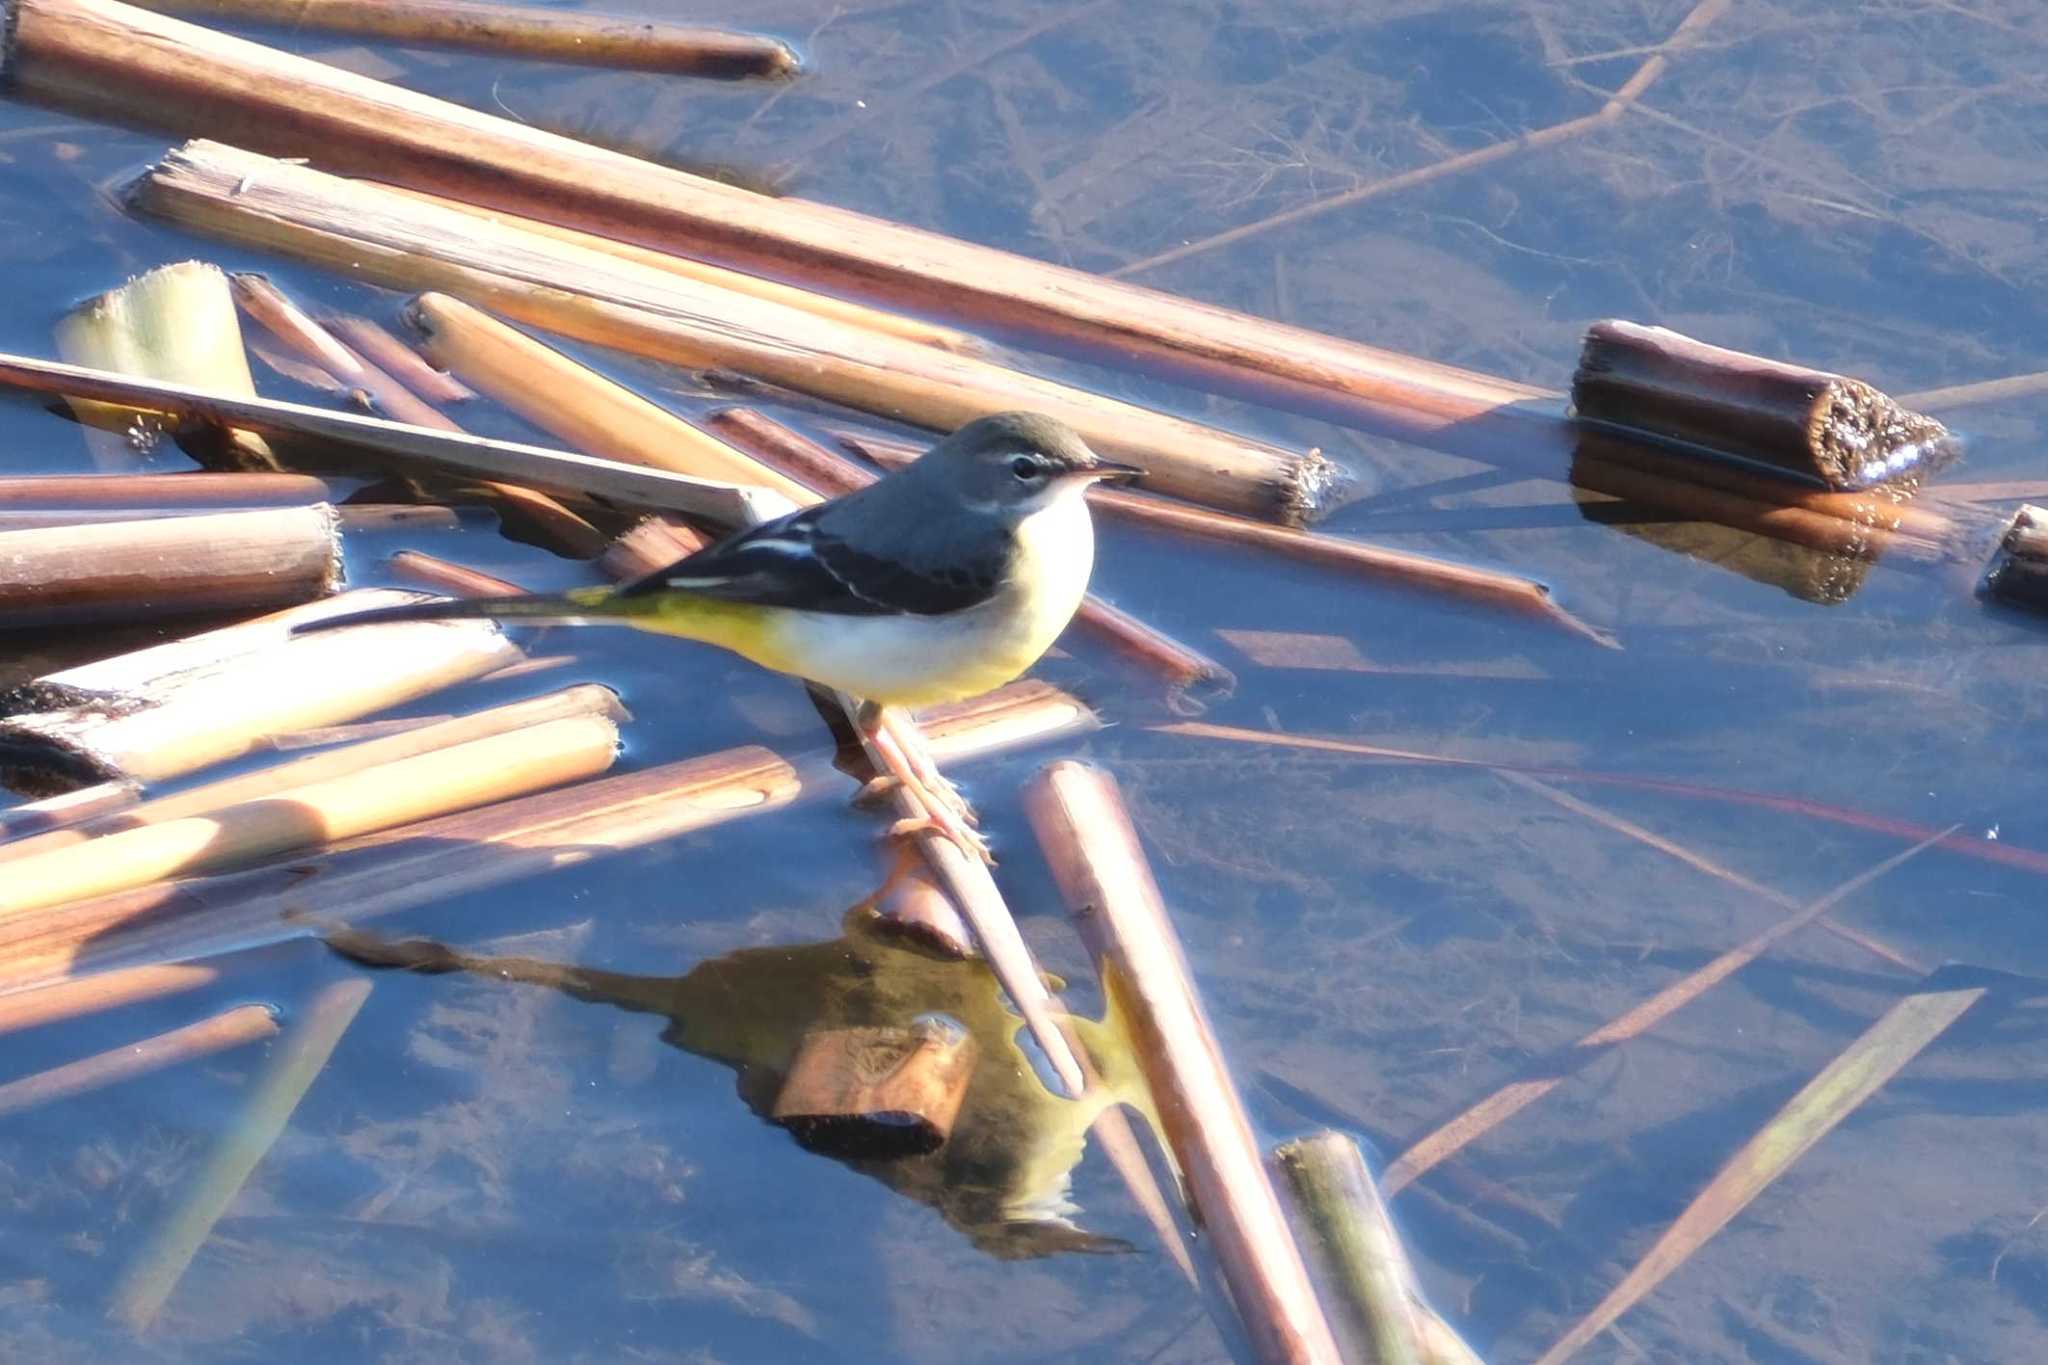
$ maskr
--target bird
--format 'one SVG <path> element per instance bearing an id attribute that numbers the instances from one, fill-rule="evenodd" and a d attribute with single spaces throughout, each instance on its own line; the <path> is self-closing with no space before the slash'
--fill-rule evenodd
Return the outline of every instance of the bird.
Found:
<path id="1" fill-rule="evenodd" d="M 923 814 L 897 824 L 898 833 L 927 828 L 946 835 L 971 855 L 993 862 L 966 802 L 914 743 L 905 743 L 890 710 L 964 699 L 1008 683 L 1030 669 L 1061 633 L 1084 598 L 1093 564 L 1093 529 L 1084 494 L 1096 482 L 1140 479 L 1144 470 L 1100 457 L 1079 434 L 1052 417 L 1008 411 L 974 420 L 938 442 L 920 457 L 858 490 L 746 528 L 622 586 L 423 602 L 336 616 L 300 625 L 296 633 L 389 622 L 477 618 L 545 624 L 613 624 L 721 646 L 760 665 L 858 698 L 856 722 L 892 781 L 913 794 Z"/>

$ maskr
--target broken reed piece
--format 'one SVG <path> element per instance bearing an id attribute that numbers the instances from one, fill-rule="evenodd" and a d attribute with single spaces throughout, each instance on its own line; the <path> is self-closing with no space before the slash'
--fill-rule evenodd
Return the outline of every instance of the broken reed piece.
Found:
<path id="1" fill-rule="evenodd" d="M 655 517 L 643 519 L 611 542 L 598 560 L 599 570 L 616 581 L 628 581 L 660 571 L 709 544 L 710 540 L 688 526 L 673 519 Z"/>
<path id="2" fill-rule="evenodd" d="M 356 315 L 331 313 L 322 315 L 320 320 L 364 360 L 381 368 L 428 403 L 456 404 L 473 401 L 477 393 L 453 376 L 435 367 L 397 336 L 371 319 Z"/>
<path id="3" fill-rule="evenodd" d="M 246 1004 L 201 1021 L 0 1085 L 0 1117 L 63 1100 L 179 1063 L 203 1058 L 234 1047 L 268 1039 L 278 1033 L 275 1011 L 263 1004 Z"/>
<path id="4" fill-rule="evenodd" d="M 1577 618 L 1555 602 L 1548 587 L 1532 579 L 1385 548 L 1326 534 L 1280 526 L 1118 490 L 1095 488 L 1089 494 L 1091 506 L 1108 517 L 1151 529 L 1164 530 L 1211 542 L 1265 551 L 1313 565 L 1533 616 L 1606 647 L 1619 647 L 1614 635 Z M 843 445 L 889 469 L 914 458 L 915 450 L 902 442 L 844 431 L 837 436 Z"/>
<path id="5" fill-rule="evenodd" d="M 292 625 L 339 613 L 421 600 L 417 593 L 360 589 L 237 625 L 54 673 L 0 693 L 0 778 L 29 795 L 53 794 L 92 783 L 124 779 L 150 784 L 248 753 L 271 735 L 350 721 L 495 670 L 522 657 L 494 624 L 479 621 L 408 623 L 290 638 Z"/>
<path id="6" fill-rule="evenodd" d="M 19 355 L 0 354 L 0 384 L 33 392 L 69 395 L 145 408 L 187 425 L 236 426 L 337 447 L 357 458 L 402 473 L 484 480 L 500 478 L 577 500 L 601 499 L 630 507 L 679 512 L 728 526 L 748 519 L 756 490 L 537 446 L 388 421 L 370 416 L 263 398 L 240 398 Z"/>
<path id="7" fill-rule="evenodd" d="M 821 760 L 798 766 L 759 746 L 744 746 L 597 780 L 366 836 L 349 846 L 242 873 L 191 879 L 94 899 L 0 925 L 0 995 L 138 963 L 197 958 L 315 933 L 324 919 L 359 920 L 499 885 L 784 807 L 802 796 L 844 790 L 844 777 Z M 1047 684 L 1027 680 L 968 703 L 920 713 L 932 751 L 952 761 L 964 761 L 1091 730 L 1101 722 L 1084 704 Z"/>
<path id="8" fill-rule="evenodd" d="M 31 529 L 0 530 L 0 630 L 276 608 L 325 596 L 339 589 L 343 574 L 340 520 L 331 506 L 316 505 Z"/>
<path id="9" fill-rule="evenodd" d="M 275 472 L 189 472 L 172 473 L 0 476 L 0 511 L 122 511 L 187 509 L 226 510 L 303 506 L 338 500 L 343 491 L 314 476 Z"/>
<path id="10" fill-rule="evenodd" d="M 727 482 L 764 486 L 801 503 L 805 489 L 636 392 L 455 297 L 431 292 L 416 297 L 406 309 L 406 320 L 422 334 L 427 356 L 571 448 L 595 456 Z"/>
<path id="11" fill-rule="evenodd" d="M 32 911 L 176 878 L 230 870 L 330 843 L 509 799 L 595 776 L 610 768 L 618 753 L 619 729 L 608 716 L 588 715 L 558 719 L 437 749 L 196 814 L 138 824 L 75 844 L 9 858 L 0 892 L 0 919 L 19 918 Z"/>
<path id="12" fill-rule="evenodd" d="M 930 1154 L 947 1140 L 974 1072 L 977 1051 L 971 1032 L 946 1015 L 925 1015 L 899 1026 L 820 1029 L 802 1039 L 773 1105 L 772 1118 L 809 1150 L 849 1160 L 888 1160 Z"/>
<path id="13" fill-rule="evenodd" d="M 809 501 L 840 496 L 872 483 L 878 475 L 758 411 L 743 406 L 716 410 L 705 424 L 734 445 L 806 487 Z M 1234 676 L 1224 666 L 1091 593 L 1086 595 L 1074 618 L 1075 625 L 1152 673 L 1164 677 L 1175 690 L 1176 703 L 1193 689 L 1225 694 L 1235 686 Z"/>
<path id="14" fill-rule="evenodd" d="M 801 60 L 790 45 L 770 37 L 588 12 L 451 0 L 140 0 L 142 8 L 209 19 L 286 26 L 295 31 L 356 35 L 409 47 L 443 47 L 547 62 L 724 79 L 791 78 L 801 71 Z"/>
<path id="15" fill-rule="evenodd" d="M 262 276 L 245 273 L 233 277 L 236 301 L 277 339 L 348 386 L 363 406 L 392 420 L 419 427 L 460 434 L 463 428 L 395 377 L 350 348 Z M 570 557 L 589 558 L 600 552 L 605 538 L 589 523 L 545 493 L 514 484 L 483 479 L 478 486 L 526 522 L 549 543 Z"/>
<path id="16" fill-rule="evenodd" d="M 219 968 L 205 963 L 165 963 L 139 966 L 68 981 L 0 997 L 0 1036 L 95 1014 L 137 1002 L 160 999 L 217 983 L 221 975 Z"/>
<path id="17" fill-rule="evenodd" d="M 520 586 L 502 578 L 419 551 L 406 550 L 393 554 L 386 563 L 394 576 L 444 595 L 460 597 L 475 597 L 513 594 L 523 591 Z"/>
<path id="18" fill-rule="evenodd" d="M 599 684 L 584 684 L 534 698 L 427 724 L 180 791 L 117 811 L 0 845 L 0 866 L 25 856 L 38 855 L 125 830 L 206 815 L 239 804 L 282 796 L 286 792 L 476 741 L 517 732 L 561 720 L 595 717 L 617 726 L 627 715 L 612 690 Z"/>
<path id="19" fill-rule="evenodd" d="M 58 322 L 55 337 L 58 354 L 69 363 L 158 381 L 176 383 L 236 397 L 254 397 L 255 390 L 227 278 L 217 267 L 196 260 L 156 268 L 84 303 Z M 161 427 L 144 411 L 75 400 L 70 407 L 88 429 L 87 442 L 101 468 L 115 470 L 132 467 L 153 441 Z M 265 439 L 246 429 L 224 428 L 219 453 L 231 466 L 249 470 L 274 470 L 278 462 Z"/>
<path id="20" fill-rule="evenodd" d="M 2048 509 L 2029 504 L 2020 507 L 2012 517 L 1984 580 L 1984 591 L 2003 601 L 2035 609 L 2048 608 Z"/>
<path id="21" fill-rule="evenodd" d="M 1260 1362 L 1338 1361 L 1340 1356 L 1213 1033 L 1206 1020 L 1180 945 L 1112 777 L 1079 763 L 1060 760 L 1041 770 L 1025 789 L 1024 806 L 1060 889 L 1092 951 L 1113 1013 L 1124 1020 L 1170 1149 Z"/>
<path id="22" fill-rule="evenodd" d="M 1714 346 L 1662 328 L 1608 319 L 1592 325 L 1586 334 L 1571 391 L 1577 418 L 1672 439 L 1819 482 L 1833 489 L 1861 489 L 1942 459 L 1954 440 L 1939 422 L 1909 410 L 1863 381 Z"/>
<path id="23" fill-rule="evenodd" d="M 301 358 L 323 369 L 336 379 L 360 388 L 362 364 L 358 357 L 260 273 L 240 272 L 228 278 L 234 299 L 243 312 Z"/>
<path id="24" fill-rule="evenodd" d="M 186 1267 L 284 1129 L 371 992 L 370 981 L 357 976 L 325 985 L 290 1021 L 281 1041 L 270 1053 L 241 1110 L 228 1123 L 210 1157 L 171 1214 L 122 1273 L 110 1297 L 108 1317 L 136 1332 L 145 1331 L 173 1292 Z"/>
<path id="25" fill-rule="evenodd" d="M 386 189 L 447 209 L 507 225 L 695 281 L 778 302 L 877 333 L 893 336 L 964 355 L 987 355 L 991 348 L 980 337 L 916 318 L 688 258 L 654 250 L 538 219 L 524 217 L 413 189 L 387 185 Z"/>
<path id="26" fill-rule="evenodd" d="M 1319 512 L 1338 471 L 1329 461 L 971 357 L 958 355 L 772 301 L 692 281 L 599 252 L 439 207 L 409 196 L 213 142 L 196 141 L 175 150 L 129 188 L 132 206 L 190 229 L 275 251 L 395 288 L 441 291 L 522 324 L 678 365 L 728 368 L 865 411 L 947 432 L 993 412 L 1027 408 L 1066 422 L 1103 454 L 1145 467 L 1147 486 L 1227 510 L 1297 522 Z"/>
<path id="27" fill-rule="evenodd" d="M 1985 996 L 1987 988 L 1940 989 L 1940 970 L 1917 991 L 1896 1003 L 1796 1094 L 1721 1169 L 1609 1294 L 1538 1358 L 1536 1365 L 1561 1365 L 1606 1330 L 1745 1209 L 1778 1178 Z"/>
<path id="28" fill-rule="evenodd" d="M 1322 1282 L 1331 1287 L 1347 1312 L 1339 1317 L 1356 1357 L 1372 1365 L 1479 1365 L 1478 1357 L 1425 1301 L 1404 1247 L 1356 1142 L 1342 1133 L 1326 1131 L 1276 1146 L 1272 1158 L 1286 1178 L 1290 1201 L 1313 1236 L 1307 1240 Z"/>

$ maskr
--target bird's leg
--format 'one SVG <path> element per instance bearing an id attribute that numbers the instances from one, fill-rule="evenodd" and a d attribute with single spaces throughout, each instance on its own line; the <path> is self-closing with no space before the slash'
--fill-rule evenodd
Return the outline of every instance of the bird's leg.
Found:
<path id="1" fill-rule="evenodd" d="M 905 737 L 914 734 L 892 717 L 890 709 L 863 702 L 856 720 L 864 739 L 911 810 L 890 829 L 893 836 L 932 831 L 945 835 L 970 856 L 991 864 L 995 861 L 985 842 L 972 826 L 972 811 L 950 782 L 941 775 L 918 739 Z"/>
<path id="2" fill-rule="evenodd" d="M 952 782 L 940 771 L 925 742 L 922 734 L 900 709 L 885 706 L 875 708 L 879 733 L 885 734 L 916 775 L 922 791 L 935 798 L 962 822 L 970 826 L 978 825 L 978 818 L 970 803 Z"/>

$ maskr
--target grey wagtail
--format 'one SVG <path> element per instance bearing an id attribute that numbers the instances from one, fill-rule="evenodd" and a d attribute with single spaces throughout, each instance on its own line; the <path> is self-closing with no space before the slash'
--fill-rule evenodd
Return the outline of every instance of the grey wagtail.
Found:
<path id="1" fill-rule="evenodd" d="M 1099 458 L 1077 434 L 1047 416 L 1008 412 L 978 420 L 946 437 L 918 460 L 855 492 L 743 530 L 623 587 L 407 604 L 308 623 L 300 633 L 361 624 L 477 617 L 552 623 L 622 625 L 722 646 L 768 668 L 850 694 L 862 701 L 858 722 L 894 778 L 915 793 L 933 825 L 982 858 L 987 849 L 968 826 L 972 812 L 930 764 L 918 762 L 890 732 L 882 708 L 964 699 L 1012 681 L 1037 661 L 1066 626 L 1084 596 L 1092 566 L 1093 534 L 1084 491 L 1097 480 L 1137 478 L 1143 471 Z"/>

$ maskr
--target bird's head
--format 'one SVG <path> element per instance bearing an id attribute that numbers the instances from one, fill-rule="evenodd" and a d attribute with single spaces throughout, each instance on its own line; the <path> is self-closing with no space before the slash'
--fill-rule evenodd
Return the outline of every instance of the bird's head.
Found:
<path id="1" fill-rule="evenodd" d="M 1103 480 L 1126 480 L 1142 476 L 1143 470 L 1099 457 L 1077 433 L 1051 417 L 1015 411 L 978 419 L 948 436 L 911 467 L 927 477 L 949 481 L 956 495 L 975 509 L 1020 520 L 1062 499 L 1080 496 L 1090 485 Z"/>

